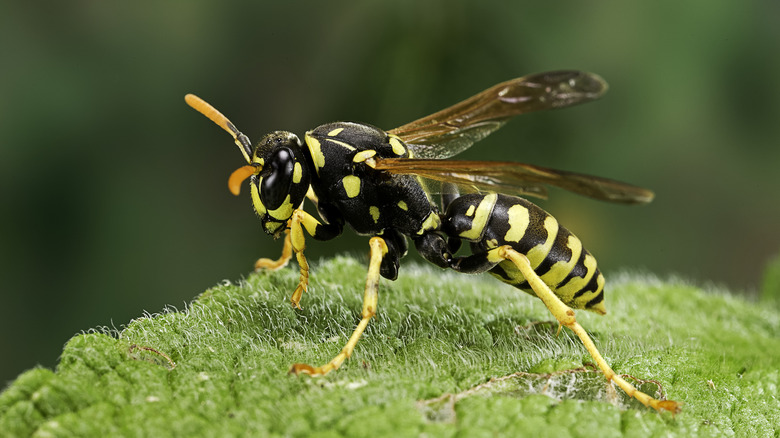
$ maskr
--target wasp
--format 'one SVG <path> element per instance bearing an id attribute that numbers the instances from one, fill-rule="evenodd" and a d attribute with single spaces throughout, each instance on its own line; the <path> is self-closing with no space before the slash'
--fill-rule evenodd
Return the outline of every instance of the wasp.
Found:
<path id="1" fill-rule="evenodd" d="M 305 256 L 305 232 L 317 241 L 335 239 L 348 224 L 357 234 L 369 236 L 370 252 L 361 319 L 344 348 L 330 362 L 318 367 L 300 363 L 292 365 L 290 372 L 321 376 L 340 367 L 351 355 L 370 320 L 376 315 L 380 277 L 395 281 L 410 239 L 423 258 L 440 267 L 466 273 L 490 273 L 502 281 L 540 298 L 559 323 L 575 332 L 606 377 L 648 407 L 676 412 L 679 408 L 675 401 L 659 400 L 641 392 L 612 370 L 575 317 L 573 309 L 584 309 L 604 314 L 604 279 L 593 256 L 583 246 L 580 240 L 549 214 L 523 197 L 546 198 L 546 186 L 554 186 L 603 201 L 630 204 L 650 203 L 654 195 L 650 190 L 605 178 L 513 162 L 448 160 L 504 125 L 513 116 L 529 112 L 566 107 L 599 99 L 609 87 L 599 75 L 577 71 L 557 71 L 523 76 L 493 86 L 453 106 L 386 132 L 366 123 L 336 122 L 319 126 L 305 133 L 303 142 L 292 132 L 274 131 L 264 136 L 256 146 L 216 109 L 192 93 L 184 101 L 230 134 L 247 163 L 231 174 L 227 185 L 236 196 L 247 177 L 253 205 L 265 232 L 277 238 L 284 236 L 284 247 L 280 259 L 258 259 L 255 269 L 279 269 L 295 256 L 300 269 L 300 280 L 290 299 L 297 309 L 309 282 L 309 266 Z M 318 218 L 303 209 L 305 198 L 315 205 Z M 468 255 L 457 255 L 464 240 L 471 246 Z"/>

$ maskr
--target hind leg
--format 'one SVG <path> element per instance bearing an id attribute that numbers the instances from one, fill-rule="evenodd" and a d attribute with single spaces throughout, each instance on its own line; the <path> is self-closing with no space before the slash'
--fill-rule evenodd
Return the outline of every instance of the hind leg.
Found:
<path id="1" fill-rule="evenodd" d="M 630 396 L 635 398 L 645 405 L 660 411 L 665 410 L 675 413 L 680 411 L 680 407 L 677 402 L 669 400 L 658 400 L 640 391 L 613 371 L 603 358 L 591 339 L 582 327 L 576 320 L 574 311 L 561 301 L 550 288 L 533 270 L 527 257 L 508 246 L 502 246 L 488 252 L 488 258 L 492 261 L 510 260 L 521 272 L 538 297 L 542 300 L 548 309 L 562 326 L 569 328 L 578 336 L 589 353 L 608 380 L 614 382 Z"/>

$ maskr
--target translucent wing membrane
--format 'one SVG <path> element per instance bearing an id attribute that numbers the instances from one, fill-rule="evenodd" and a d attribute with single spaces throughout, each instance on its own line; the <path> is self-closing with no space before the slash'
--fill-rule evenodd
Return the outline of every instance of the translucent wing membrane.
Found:
<path id="1" fill-rule="evenodd" d="M 547 193 L 546 186 L 559 187 L 578 194 L 605 201 L 628 204 L 640 204 L 650 202 L 654 196 L 653 191 L 605 178 L 514 162 L 470 161 L 454 161 L 450 160 L 389 158 L 376 161 L 375 168 L 395 174 L 410 174 L 445 183 L 453 183 L 470 191 L 487 191 L 546 198 Z"/>
<path id="2" fill-rule="evenodd" d="M 389 131 L 404 140 L 417 158 L 446 158 L 456 155 L 501 127 L 509 118 L 524 113 L 565 107 L 594 100 L 602 96 L 608 88 L 606 82 L 600 77 L 594 74 L 576 71 L 557 71 L 525 76 L 501 83 L 448 108 Z"/>

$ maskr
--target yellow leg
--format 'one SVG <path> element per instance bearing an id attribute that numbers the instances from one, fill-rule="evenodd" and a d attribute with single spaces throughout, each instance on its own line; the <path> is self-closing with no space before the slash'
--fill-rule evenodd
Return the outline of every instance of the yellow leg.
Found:
<path id="1" fill-rule="evenodd" d="M 323 366 L 315 367 L 305 364 L 296 363 L 290 368 L 290 373 L 298 374 L 302 373 L 314 376 L 324 375 L 331 371 L 338 369 L 345 360 L 350 357 L 357 343 L 372 317 L 376 314 L 378 299 L 377 293 L 380 276 L 380 265 L 383 258 L 388 251 L 387 245 L 383 239 L 379 237 L 372 237 L 369 243 L 371 248 L 369 265 L 364 295 L 362 314 L 362 318 L 345 346 L 338 355 L 329 362 Z"/>
<path id="2" fill-rule="evenodd" d="M 288 227 L 285 231 L 284 246 L 280 258 L 276 260 L 265 258 L 261 258 L 256 261 L 255 266 L 255 271 L 264 270 L 269 270 L 274 271 L 282 268 L 286 266 L 292 257 L 293 253 L 289 227 L 289 221 L 288 223 Z"/>
<path id="3" fill-rule="evenodd" d="M 293 221 L 292 217 L 288 222 L 285 231 L 284 245 L 280 258 L 276 260 L 265 258 L 261 258 L 256 261 L 255 266 L 255 271 L 264 270 L 269 270 L 274 271 L 285 267 L 291 259 L 293 254 L 293 248 L 291 236 L 291 230 Z M 310 187 L 306 196 L 314 202 L 316 207 L 318 200 L 312 189 Z M 302 202 L 297 210 L 302 210 L 303 204 Z M 298 219 L 299 225 L 301 221 L 300 216 Z"/>
<path id="4" fill-rule="evenodd" d="M 602 357 L 592 340 L 585 331 L 577 322 L 573 310 L 563 303 L 533 270 L 527 257 L 508 246 L 503 246 L 493 250 L 491 256 L 512 261 L 521 272 L 531 287 L 561 325 L 571 329 L 580 339 L 607 379 L 614 382 L 630 396 L 635 398 L 645 405 L 660 411 L 669 411 L 675 413 L 680 412 L 680 407 L 677 402 L 669 400 L 658 400 L 638 390 L 632 385 L 615 373 Z"/>
<path id="5" fill-rule="evenodd" d="M 291 246 L 299 266 L 300 272 L 299 283 L 291 297 L 291 303 L 294 308 L 300 309 L 300 303 L 303 293 L 308 291 L 309 273 L 309 265 L 305 257 L 303 252 L 305 248 L 305 241 L 302 224 L 307 215 L 304 211 L 299 209 L 294 212 L 290 222 L 290 228 Z M 313 231 L 309 230 L 310 234 L 313 234 Z"/>
<path id="6" fill-rule="evenodd" d="M 305 246 L 305 241 L 302 223 L 306 223 L 308 215 L 302 210 L 299 209 L 294 211 L 293 215 L 288 222 L 288 227 L 285 231 L 284 245 L 281 257 L 277 260 L 262 258 L 255 263 L 255 270 L 276 270 L 282 268 L 287 265 L 294 253 L 300 269 L 300 275 L 299 284 L 291 296 L 291 302 L 293 307 L 300 309 L 300 303 L 303 293 L 308 290 L 309 270 L 308 262 L 303 253 Z M 316 228 L 316 224 L 310 226 Z"/>

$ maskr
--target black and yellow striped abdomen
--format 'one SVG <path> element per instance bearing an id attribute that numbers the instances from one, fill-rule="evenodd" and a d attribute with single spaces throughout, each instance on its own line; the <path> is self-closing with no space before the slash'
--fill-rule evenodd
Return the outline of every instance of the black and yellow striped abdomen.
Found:
<path id="1" fill-rule="evenodd" d="M 551 215 L 532 203 L 522 198 L 497 194 L 468 194 L 457 198 L 448 206 L 446 215 L 447 219 L 444 229 L 449 236 L 470 241 L 474 255 L 467 258 L 474 260 L 481 255 L 487 256 L 488 250 L 506 245 L 527 256 L 534 270 L 562 301 L 570 307 L 604 313 L 603 294 L 604 278 L 598 269 L 595 258 L 584 248 L 580 240 L 564 227 Z M 505 260 L 490 268 L 490 273 L 505 282 L 532 294 L 533 292 L 523 276 L 511 261 Z"/>

